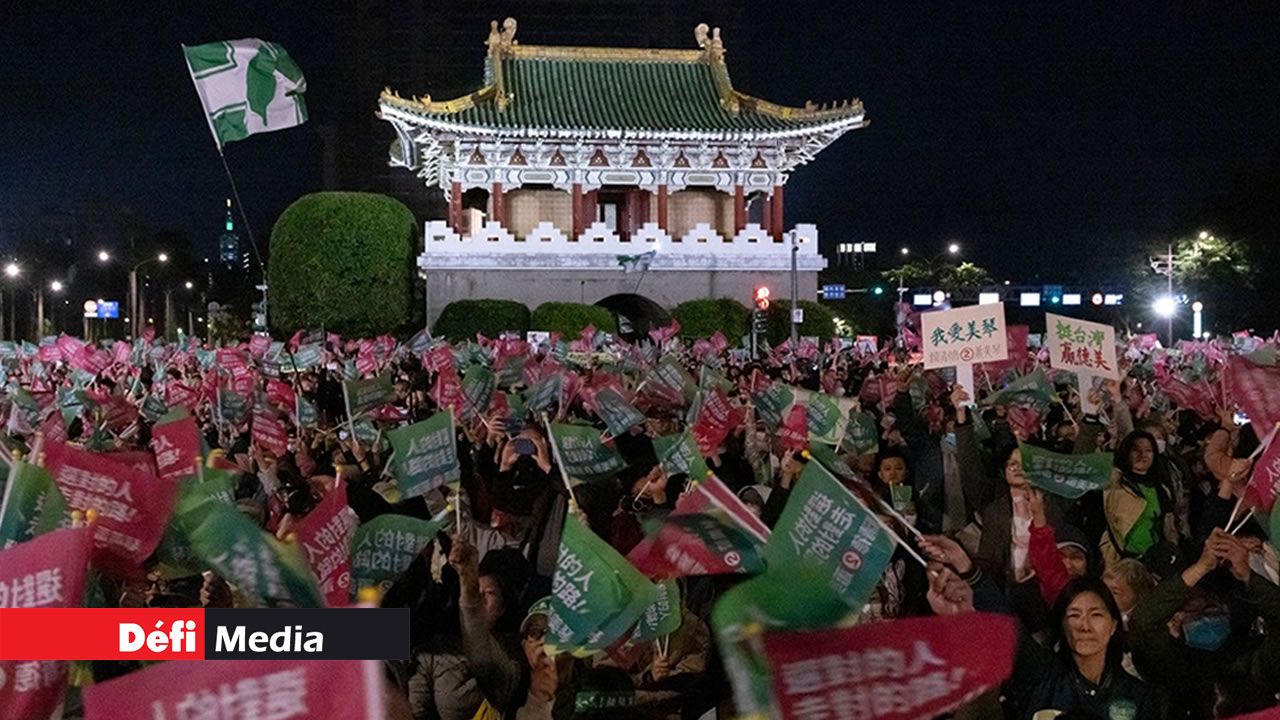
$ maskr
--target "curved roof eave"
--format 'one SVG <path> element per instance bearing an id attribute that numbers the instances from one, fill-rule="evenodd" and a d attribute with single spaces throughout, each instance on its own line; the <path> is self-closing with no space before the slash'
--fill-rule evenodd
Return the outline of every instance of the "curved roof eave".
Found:
<path id="1" fill-rule="evenodd" d="M 383 117 L 392 117 L 415 126 L 461 135 L 503 136 L 536 139 L 572 140 L 577 139 L 694 141 L 701 140 L 731 141 L 752 140 L 760 141 L 788 139 L 832 132 L 845 132 L 866 126 L 865 112 L 836 118 L 826 122 L 781 130 L 753 131 L 642 130 L 626 129 L 560 128 L 506 128 L 450 122 L 432 117 L 420 115 L 380 102 L 379 106 Z"/>

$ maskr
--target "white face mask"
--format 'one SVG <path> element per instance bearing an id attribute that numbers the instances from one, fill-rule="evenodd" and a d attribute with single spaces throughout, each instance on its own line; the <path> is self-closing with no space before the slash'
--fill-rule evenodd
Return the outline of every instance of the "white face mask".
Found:
<path id="1" fill-rule="evenodd" d="M 1155 442 L 1158 453 L 1163 454 L 1166 448 L 1166 441 L 1162 438 L 1157 438 Z"/>

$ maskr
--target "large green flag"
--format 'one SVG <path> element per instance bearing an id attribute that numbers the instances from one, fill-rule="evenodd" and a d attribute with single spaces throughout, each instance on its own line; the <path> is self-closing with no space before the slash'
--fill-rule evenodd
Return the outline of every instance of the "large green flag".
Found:
<path id="1" fill-rule="evenodd" d="M 306 81 L 299 67 L 279 44 L 252 38 L 183 47 L 189 71 L 215 139 L 219 147 L 255 134 L 301 125 L 308 117 L 304 96 Z"/>
<path id="2" fill-rule="evenodd" d="M 391 431 L 388 436 L 395 455 L 393 466 L 403 497 L 408 498 L 424 494 L 443 485 L 458 481 L 461 476 L 460 466 L 457 454 L 452 412 L 445 410 L 435 414 L 426 420 Z"/>
<path id="3" fill-rule="evenodd" d="M 799 478 L 766 546 L 766 560 L 770 568 L 787 566 L 803 561 L 814 561 L 828 570 L 830 583 L 852 610 L 862 610 L 886 568 L 894 550 L 894 539 L 879 520 L 819 462 L 809 462 Z"/>
<path id="4" fill-rule="evenodd" d="M 574 514 L 566 517 L 553 581 L 546 643 L 556 651 L 586 654 L 607 648 L 633 627 L 657 599 L 658 589 L 606 542 L 595 535 Z"/>
<path id="5" fill-rule="evenodd" d="M 1103 489 L 1111 480 L 1114 454 L 1107 452 L 1084 454 L 1061 454 L 1023 443 L 1020 447 L 1022 465 L 1028 482 L 1041 490 L 1073 500 L 1083 496 L 1086 492 Z"/>
<path id="6" fill-rule="evenodd" d="M 603 445 L 600 431 L 594 427 L 577 425 L 552 423 L 550 426 L 551 438 L 562 471 L 571 483 L 584 482 L 594 482 L 606 480 L 625 468 L 625 463 L 617 451 Z"/>
<path id="7" fill-rule="evenodd" d="M 363 524 L 357 529 L 351 544 L 350 561 L 353 595 L 361 588 L 377 587 L 394 582 L 423 550 L 454 518 L 453 508 L 448 507 L 432 519 L 425 520 L 397 514 L 383 514 Z"/>
<path id="8" fill-rule="evenodd" d="M 692 400 L 699 390 L 693 380 L 677 359 L 670 356 L 665 356 L 643 382 L 642 386 L 648 388 L 651 395 L 655 395 L 669 404 L 680 406 Z"/>
<path id="9" fill-rule="evenodd" d="M 155 553 L 158 571 L 163 578 L 187 577 L 202 572 L 206 566 L 197 556 L 192 547 L 188 532 L 199 524 L 202 507 L 215 503 L 227 507 L 234 506 L 235 472 L 211 469 L 205 469 L 203 481 L 190 477 L 179 480 L 179 497 L 170 523 Z"/>
<path id="10" fill-rule="evenodd" d="M 806 561 L 780 567 L 772 564 L 765 574 L 734 586 L 715 603 L 711 619 L 721 657 L 734 692 L 735 707 L 739 717 L 769 717 L 772 703 L 767 659 L 763 652 L 763 633 L 768 630 L 783 629 L 800 630 L 834 626 L 850 615 L 850 609 L 831 586 L 829 570 Z"/>
<path id="11" fill-rule="evenodd" d="M 700 481 L 707 476 L 709 469 L 690 431 L 686 431 L 682 434 L 657 437 L 653 441 L 655 453 L 663 469 L 668 475 L 687 474 L 690 478 Z"/>
<path id="12" fill-rule="evenodd" d="M 646 610 L 636 627 L 634 637 L 643 640 L 654 640 L 671 634 L 678 630 L 682 623 L 682 610 L 679 586 L 675 579 L 668 579 L 657 584 L 658 591 L 655 601 Z"/>
<path id="13" fill-rule="evenodd" d="M 0 550 L 29 540 L 46 530 L 55 528 L 59 518 L 58 507 L 65 508 L 65 503 L 50 474 L 43 468 L 15 459 L 10 466 L 7 481 L 4 487 L 3 501 L 0 501 Z M 46 520 L 52 524 L 45 529 Z"/>
<path id="14" fill-rule="evenodd" d="M 836 399 L 824 393 L 814 393 L 809 398 L 806 411 L 807 426 L 810 438 L 831 445 L 837 444 L 841 439 L 844 433 L 847 420 Z"/>
<path id="15" fill-rule="evenodd" d="M 237 587 L 247 598 L 256 603 L 271 606 L 283 605 L 306 608 L 325 608 L 324 597 L 318 587 L 300 547 L 296 544 L 279 542 L 232 506 L 208 503 L 198 512 L 199 518 L 189 532 L 191 547 L 197 557 L 218 574 Z"/>
<path id="16" fill-rule="evenodd" d="M 484 365 L 474 365 L 467 369 L 461 380 L 461 388 L 464 399 L 464 420 L 470 420 L 476 414 L 482 415 L 486 414 L 492 401 L 493 394 L 496 388 L 496 379 L 492 371 Z"/>

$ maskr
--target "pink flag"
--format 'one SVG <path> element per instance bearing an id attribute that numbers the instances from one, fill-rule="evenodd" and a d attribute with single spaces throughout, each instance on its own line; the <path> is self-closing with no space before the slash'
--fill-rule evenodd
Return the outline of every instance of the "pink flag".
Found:
<path id="1" fill-rule="evenodd" d="M 60 335 L 56 342 L 56 346 L 63 361 L 70 363 L 80 350 L 84 347 L 85 343 L 82 341 L 66 335 Z"/>
<path id="2" fill-rule="evenodd" d="M 1039 433 L 1041 425 L 1041 417 L 1036 410 L 1019 405 L 1010 405 L 1007 409 L 1008 420 L 1016 436 L 1024 440 L 1035 436 Z"/>
<path id="3" fill-rule="evenodd" d="M 198 392 L 182 382 L 170 382 L 165 385 L 164 397 L 166 404 L 171 407 L 178 406 L 186 408 L 189 413 L 194 411 L 199 399 Z"/>
<path id="4" fill-rule="evenodd" d="M 132 353 L 130 345 L 124 341 L 116 340 L 112 346 L 113 361 L 122 364 L 129 364 Z"/>
<path id="5" fill-rule="evenodd" d="M 1228 363 L 1226 379 L 1229 397 L 1249 418 L 1256 428 L 1272 428 L 1280 419 L 1280 366 L 1258 365 L 1239 355 L 1233 355 Z"/>
<path id="6" fill-rule="evenodd" d="M 445 345 L 433 348 L 424 353 L 423 362 L 425 368 L 430 371 L 439 373 L 447 369 L 455 369 L 455 359 L 450 346 Z"/>
<path id="7" fill-rule="evenodd" d="M 254 334 L 249 341 L 249 349 L 251 356 L 257 359 L 261 359 L 269 349 L 271 344 L 271 339 L 269 335 L 261 334 Z"/>
<path id="8" fill-rule="evenodd" d="M 359 522 L 353 510 L 347 505 L 345 489 L 339 485 L 333 490 L 309 513 L 296 526 L 295 533 L 330 608 L 349 605 L 351 596 L 351 583 L 349 563 L 350 544 Z"/>
<path id="9" fill-rule="evenodd" d="M 252 412 L 252 421 L 251 436 L 254 443 L 278 457 L 284 456 L 288 451 L 288 433 L 283 421 L 275 412 L 269 408 L 260 406 Z"/>
<path id="10" fill-rule="evenodd" d="M 92 538 L 88 527 L 50 532 L 0 552 L 0 608 L 66 608 L 82 606 Z M 5 718 L 50 718 L 61 705 L 67 684 L 69 663 L 58 661 L 34 661 L 0 660 L 0 702 Z"/>
<path id="11" fill-rule="evenodd" d="M 797 403 L 791 407 L 780 428 L 780 439 L 783 448 L 789 451 L 798 451 L 808 448 L 807 408 L 803 403 Z"/>
<path id="12" fill-rule="evenodd" d="M 194 418 L 188 415 L 177 419 L 153 425 L 151 445 L 160 479 L 172 481 L 185 476 L 198 474 L 200 459 L 200 446 L 199 433 Z"/>
<path id="13" fill-rule="evenodd" d="M 353 720 L 384 720 L 382 673 L 379 661 L 338 660 L 240 660 L 232 662 L 172 661 L 159 664 L 84 688 L 84 720 L 112 720 L 137 717 L 172 719 L 192 717 L 193 708 L 213 708 L 217 717 L 232 717 L 217 712 L 218 708 L 236 708 L 235 717 L 251 717 L 242 710 L 258 708 L 254 717 L 272 717 L 280 720 L 323 717 Z"/>
<path id="14" fill-rule="evenodd" d="M 776 712 L 784 720 L 836 716 L 842 712 L 851 717 L 874 717 L 884 720 L 923 720 L 945 714 L 983 692 L 1000 684 L 1011 675 L 1018 636 L 1016 619 L 984 612 L 959 615 L 917 618 L 862 624 L 851 628 L 805 632 L 768 632 L 763 639 L 768 658 Z"/>
<path id="15" fill-rule="evenodd" d="M 713 352 L 718 355 L 724 352 L 728 349 L 728 341 L 720 330 L 717 330 L 711 337 L 709 341 Z"/>
<path id="16" fill-rule="evenodd" d="M 745 412 L 743 408 L 731 405 L 725 393 L 718 387 L 712 391 L 704 392 L 702 404 L 699 410 L 696 421 L 691 430 L 701 452 L 705 455 L 711 455 L 716 451 L 732 429 L 741 423 Z"/>
<path id="17" fill-rule="evenodd" d="M 177 487 L 174 483 L 162 481 L 156 476 L 114 461 L 102 455 L 88 452 L 64 444 L 47 446 L 47 467 L 72 510 L 95 509 L 99 514 L 94 533 L 95 546 L 93 560 L 95 565 L 118 575 L 137 575 L 146 558 L 154 551 L 163 535 L 177 496 Z"/>
<path id="18" fill-rule="evenodd" d="M 68 433 L 63 415 L 60 410 L 54 410 L 47 417 L 41 428 L 45 444 L 60 444 L 65 442 L 68 438 Z"/>
<path id="19" fill-rule="evenodd" d="M 663 327 L 653 329 L 649 331 L 649 336 L 657 345 L 662 346 L 669 340 L 677 335 L 680 330 L 680 326 L 679 322 L 673 319 L 670 325 Z"/>
<path id="20" fill-rule="evenodd" d="M 1268 517 L 1280 492 L 1280 442 L 1276 442 L 1274 437 L 1263 438 L 1264 442 L 1269 442 L 1267 448 L 1254 464 L 1246 489 L 1246 499 L 1252 507 L 1258 510 L 1261 517 Z"/>
<path id="21" fill-rule="evenodd" d="M 293 409 L 295 404 L 295 393 L 293 387 L 288 383 L 275 379 L 267 379 L 266 390 L 267 399 L 269 403 L 288 410 Z"/>

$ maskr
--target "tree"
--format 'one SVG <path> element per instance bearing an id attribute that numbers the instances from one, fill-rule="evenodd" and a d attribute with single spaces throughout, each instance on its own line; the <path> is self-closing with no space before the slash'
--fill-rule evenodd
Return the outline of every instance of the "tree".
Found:
<path id="1" fill-rule="evenodd" d="M 1210 309 L 1208 326 L 1224 331 L 1236 330 L 1232 323 L 1247 322 L 1256 302 L 1251 291 L 1258 274 L 1250 251 L 1244 243 L 1205 232 L 1197 232 L 1177 238 L 1172 244 L 1174 256 L 1173 295 L 1178 298 L 1184 296 L 1188 304 L 1200 300 Z M 1152 266 L 1152 260 L 1163 260 L 1169 249 L 1169 244 L 1152 243 L 1143 247 L 1144 252 L 1131 263 L 1133 278 L 1133 299 L 1140 313 L 1168 292 L 1169 282 L 1166 276 L 1157 272 Z M 1178 317 L 1189 316 L 1189 312 L 1180 312 Z"/>
<path id="2" fill-rule="evenodd" d="M 271 233 L 269 280 L 271 291 L 270 321 L 274 329 L 287 334 L 298 328 L 321 326 L 344 335 L 371 335 L 395 331 L 411 319 L 412 260 L 416 223 L 410 210 L 394 198 L 376 194 L 351 192 L 321 192 L 303 196 L 282 213 Z"/>
<path id="3" fill-rule="evenodd" d="M 971 294 L 982 288 L 992 285 L 993 281 L 990 274 L 986 269 L 967 261 L 955 265 L 948 262 L 934 263 L 921 259 L 913 259 L 900 266 L 882 272 L 883 278 L 896 286 L 900 281 L 904 287 L 929 287 L 960 294 Z"/>

